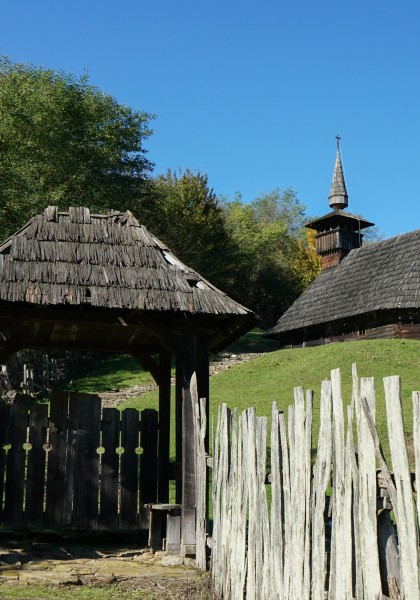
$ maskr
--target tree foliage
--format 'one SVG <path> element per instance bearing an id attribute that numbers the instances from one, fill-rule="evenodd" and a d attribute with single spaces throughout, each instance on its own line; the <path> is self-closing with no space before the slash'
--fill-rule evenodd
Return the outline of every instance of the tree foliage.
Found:
<path id="1" fill-rule="evenodd" d="M 209 187 L 207 174 L 195 173 L 188 169 L 184 172 L 169 170 L 164 174 L 156 176 L 150 183 L 148 199 L 140 218 L 155 234 L 163 240 L 184 263 L 200 273 L 215 285 L 225 290 L 230 287 L 234 260 L 235 248 L 226 226 L 225 215 L 213 190 Z"/>
<path id="2" fill-rule="evenodd" d="M 88 76 L 78 77 L 30 65 L 13 63 L 2 57 L 0 66 L 0 237 L 6 236 L 22 225 L 26 220 L 50 203 L 64 207 L 85 205 L 96 211 L 111 208 L 133 208 L 139 203 L 144 193 L 144 185 L 152 165 L 145 156 L 144 142 L 150 134 L 149 123 L 152 115 L 130 109 L 88 83 Z"/>
<path id="3" fill-rule="evenodd" d="M 274 323 L 303 289 L 303 283 L 296 268 L 296 263 L 300 248 L 305 248 L 304 222 L 305 208 L 299 201 L 293 189 L 282 190 L 276 189 L 269 193 L 258 197 L 250 203 L 244 203 L 239 193 L 233 202 L 225 202 L 224 207 L 228 228 L 237 249 L 235 286 L 231 293 L 260 315 L 264 324 Z"/>

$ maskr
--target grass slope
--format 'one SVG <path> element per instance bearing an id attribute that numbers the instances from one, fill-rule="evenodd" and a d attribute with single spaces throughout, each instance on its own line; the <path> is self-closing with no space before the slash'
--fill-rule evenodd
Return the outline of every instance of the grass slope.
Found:
<path id="1" fill-rule="evenodd" d="M 367 340 L 307 348 L 277 351 L 262 356 L 220 374 L 211 380 L 211 401 L 212 413 L 218 404 L 225 402 L 232 408 L 243 410 L 251 406 L 255 407 L 258 415 L 270 415 L 273 400 L 277 402 L 278 408 L 285 410 L 293 401 L 293 387 L 300 386 L 315 390 L 315 420 L 314 424 L 316 433 L 320 389 L 322 380 L 330 377 L 330 371 L 335 368 L 341 368 L 343 399 L 345 405 L 351 402 L 351 371 L 353 362 L 357 364 L 359 377 L 374 377 L 376 382 L 377 398 L 377 422 L 380 433 L 386 432 L 386 419 L 382 377 L 393 375 L 401 375 L 402 381 L 406 432 L 412 432 L 411 415 L 411 391 L 420 389 L 420 342 L 413 340 Z"/>

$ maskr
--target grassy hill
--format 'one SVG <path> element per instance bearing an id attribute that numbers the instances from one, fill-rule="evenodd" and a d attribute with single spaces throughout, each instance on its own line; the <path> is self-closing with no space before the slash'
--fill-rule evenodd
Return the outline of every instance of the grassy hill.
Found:
<path id="1" fill-rule="evenodd" d="M 402 380 L 406 430 L 412 432 L 411 417 L 411 391 L 420 389 L 420 342 L 411 340 L 366 340 L 309 348 L 276 351 L 262 356 L 220 374 L 211 380 L 211 409 L 222 402 L 242 410 L 250 406 L 255 406 L 258 414 L 268 416 L 271 412 L 272 401 L 276 400 L 278 407 L 284 410 L 293 402 L 293 388 L 300 385 L 315 391 L 315 416 L 319 405 L 319 396 L 322 379 L 329 378 L 331 369 L 340 368 L 342 373 L 343 400 L 346 405 L 351 402 L 351 374 L 352 364 L 357 363 L 359 377 L 374 377 L 376 382 L 377 400 L 377 421 L 379 430 L 383 432 L 385 428 L 385 410 L 384 406 L 383 377 L 391 375 L 400 375 Z"/>

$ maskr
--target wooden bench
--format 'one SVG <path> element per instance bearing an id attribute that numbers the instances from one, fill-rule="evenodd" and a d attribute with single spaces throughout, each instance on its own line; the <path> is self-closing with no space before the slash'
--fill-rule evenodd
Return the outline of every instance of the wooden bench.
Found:
<path id="1" fill-rule="evenodd" d="M 172 504 L 158 503 L 156 504 L 145 504 L 149 511 L 149 533 L 148 546 L 154 550 L 165 550 L 170 554 L 179 554 L 180 550 L 181 518 L 181 504 Z"/>

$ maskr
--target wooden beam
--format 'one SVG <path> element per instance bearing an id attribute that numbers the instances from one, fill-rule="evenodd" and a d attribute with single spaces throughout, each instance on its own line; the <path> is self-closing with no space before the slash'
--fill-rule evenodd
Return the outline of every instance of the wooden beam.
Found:
<path id="1" fill-rule="evenodd" d="M 159 434 L 158 457 L 158 503 L 167 503 L 169 500 L 169 461 L 170 439 L 170 411 L 171 389 L 171 354 L 168 352 L 161 352 L 159 356 Z"/>
<path id="2" fill-rule="evenodd" d="M 182 422 L 183 384 L 182 386 L 182 360 L 180 356 L 176 356 L 176 373 L 175 396 L 175 417 L 176 439 L 175 443 L 176 449 L 176 466 L 175 470 L 176 474 L 176 503 L 181 504 L 182 502 L 182 431 L 183 427 Z"/>
<path id="3" fill-rule="evenodd" d="M 161 386 L 161 372 L 160 365 L 156 361 L 150 354 L 143 352 L 138 353 L 136 352 L 131 352 L 132 356 L 143 366 L 145 370 L 149 371 L 154 379 L 157 385 Z"/>
<path id="4" fill-rule="evenodd" d="M 195 543 L 195 458 L 194 454 L 195 450 L 194 421 L 193 405 L 190 387 L 192 375 L 196 369 L 197 349 L 197 337 L 194 331 L 190 331 L 185 337 L 184 353 L 182 363 L 182 501 L 181 524 L 181 554 L 190 554 L 191 548 Z"/>

